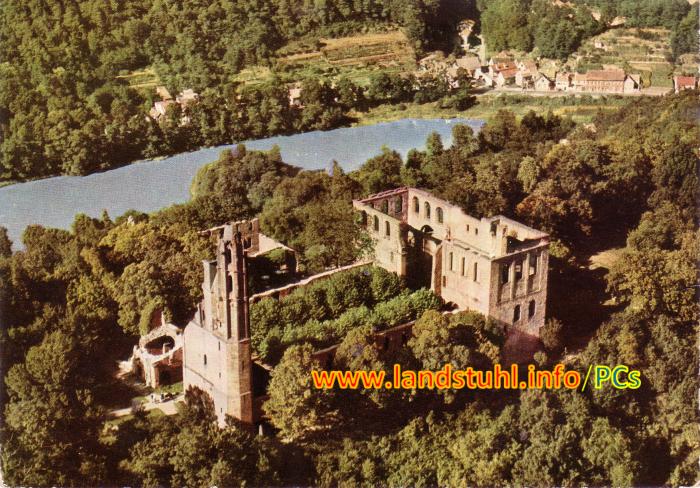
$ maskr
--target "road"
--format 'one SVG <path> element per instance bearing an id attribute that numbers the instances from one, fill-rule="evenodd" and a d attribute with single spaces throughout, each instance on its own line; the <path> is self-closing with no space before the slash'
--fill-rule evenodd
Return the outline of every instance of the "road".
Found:
<path id="1" fill-rule="evenodd" d="M 499 88 L 489 89 L 479 93 L 474 93 L 477 97 L 490 95 L 511 94 L 523 95 L 537 97 L 555 97 L 578 96 L 587 95 L 595 97 L 614 95 L 629 96 L 662 96 L 672 91 L 672 88 L 666 87 L 650 87 L 644 88 L 640 91 L 631 93 L 605 92 L 595 93 L 597 92 L 574 92 L 558 91 L 554 90 L 550 91 L 546 91 L 524 90 L 520 88 Z"/>

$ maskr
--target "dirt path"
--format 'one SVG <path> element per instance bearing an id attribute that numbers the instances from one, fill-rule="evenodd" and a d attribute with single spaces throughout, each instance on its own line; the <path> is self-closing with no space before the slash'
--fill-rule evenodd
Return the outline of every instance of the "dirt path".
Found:
<path id="1" fill-rule="evenodd" d="M 180 394 L 173 399 L 161 402 L 145 401 L 147 402 L 142 403 L 144 411 L 148 411 L 158 409 L 162 411 L 166 415 L 173 415 L 177 413 L 176 403 L 183 402 L 184 400 L 184 394 Z M 108 418 L 116 418 L 133 414 L 133 407 L 127 407 L 125 408 L 117 409 L 113 410 L 108 413 Z"/>

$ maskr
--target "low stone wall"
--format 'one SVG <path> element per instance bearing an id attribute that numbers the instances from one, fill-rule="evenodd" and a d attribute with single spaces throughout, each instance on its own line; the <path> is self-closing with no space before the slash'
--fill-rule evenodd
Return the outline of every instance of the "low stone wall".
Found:
<path id="1" fill-rule="evenodd" d="M 383 351 L 392 351 L 400 349 L 406 345 L 411 336 L 412 328 L 416 321 L 414 320 L 391 328 L 384 331 L 375 332 L 375 343 L 378 348 Z M 327 348 L 316 351 L 312 354 L 313 359 L 317 360 L 324 369 L 332 369 L 335 354 L 340 344 L 336 344 Z"/>
<path id="2" fill-rule="evenodd" d="M 340 272 L 360 267 L 369 265 L 372 261 L 363 261 L 324 272 L 323 272 L 293 283 L 291 283 L 282 287 L 269 290 L 253 295 L 249 299 L 251 304 L 267 297 L 273 298 L 278 300 L 290 294 L 296 289 L 300 287 L 306 286 L 314 282 L 329 278 L 331 276 Z"/>

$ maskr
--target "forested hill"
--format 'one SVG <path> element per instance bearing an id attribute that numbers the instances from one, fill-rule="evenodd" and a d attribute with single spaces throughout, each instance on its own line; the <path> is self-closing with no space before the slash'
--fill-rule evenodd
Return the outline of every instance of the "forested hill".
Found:
<path id="1" fill-rule="evenodd" d="M 328 35 L 347 34 L 370 26 L 401 25 L 418 52 L 452 39 L 453 25 L 470 12 L 473 1 L 443 0 L 350 0 L 330 1 L 284 0 L 60 0 L 49 2 L 34 0 L 6 0 L 0 6 L 0 135 L 1 139 L 0 181 L 58 174 L 82 174 L 163 152 L 163 148 L 173 147 L 172 134 L 159 134 L 159 128 L 143 118 L 152 101 L 131 88 L 120 75 L 152 65 L 169 89 L 193 88 L 200 93 L 210 90 L 223 99 L 215 102 L 221 106 L 235 98 L 231 77 L 248 64 L 266 64 L 277 49 L 292 39 L 309 34 Z"/>
<path id="2" fill-rule="evenodd" d="M 482 31 L 488 50 L 495 52 L 506 49 L 514 49 L 528 52 L 536 48 L 543 57 L 565 59 L 579 48 L 582 41 L 607 29 L 617 17 L 623 17 L 625 26 L 642 28 L 661 27 L 671 30 L 671 40 L 673 56 L 697 51 L 697 40 L 698 8 L 692 8 L 687 0 L 567 0 L 563 1 L 541 0 L 478 0 L 477 5 L 481 13 Z"/>

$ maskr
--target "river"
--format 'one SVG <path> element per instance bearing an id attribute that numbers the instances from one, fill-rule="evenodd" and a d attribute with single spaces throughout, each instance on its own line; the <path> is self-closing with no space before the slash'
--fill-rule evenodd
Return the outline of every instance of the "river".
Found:
<path id="1" fill-rule="evenodd" d="M 26 226 L 33 224 L 66 229 L 70 228 L 76 214 L 81 213 L 96 217 L 106 210 L 113 219 L 130 209 L 149 212 L 189 200 L 190 183 L 200 167 L 216 159 L 222 150 L 233 146 L 219 146 L 176 155 L 158 160 L 141 161 L 119 168 L 86 176 L 62 176 L 16 184 L 0 188 L 0 225 L 6 227 L 16 249 L 21 247 L 20 236 Z M 324 131 L 317 131 L 289 136 L 280 136 L 244 142 L 249 149 L 266 150 L 278 144 L 284 161 L 308 170 L 329 168 L 332 161 L 336 160 L 346 172 L 354 170 L 368 159 L 380 153 L 383 145 L 395 150 L 405 156 L 411 148 L 424 148 L 426 138 L 432 131 L 440 134 L 446 147 L 451 144 L 451 129 L 457 123 L 466 123 L 477 131 L 482 125 L 483 121 L 462 119 L 404 119 L 399 121 Z"/>

